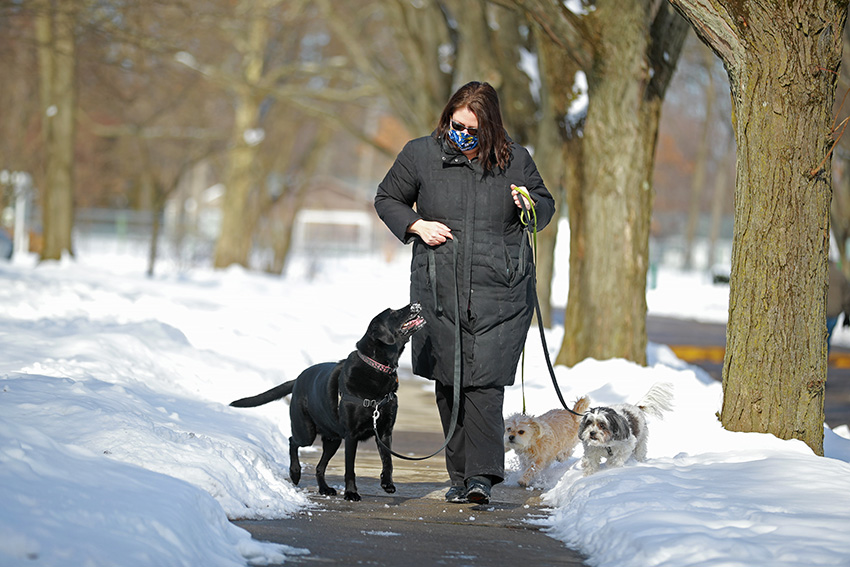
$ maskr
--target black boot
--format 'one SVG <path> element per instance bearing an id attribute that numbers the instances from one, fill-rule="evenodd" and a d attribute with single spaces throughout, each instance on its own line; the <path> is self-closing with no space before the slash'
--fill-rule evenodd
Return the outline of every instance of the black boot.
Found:
<path id="1" fill-rule="evenodd" d="M 447 492 L 445 496 L 447 502 L 452 503 L 462 504 L 468 502 L 467 495 L 467 488 L 463 485 L 453 485 Z"/>
<path id="2" fill-rule="evenodd" d="M 473 476 L 466 480 L 466 497 L 469 502 L 476 504 L 488 504 L 490 500 L 490 496 L 492 483 L 488 477 L 484 476 Z"/>

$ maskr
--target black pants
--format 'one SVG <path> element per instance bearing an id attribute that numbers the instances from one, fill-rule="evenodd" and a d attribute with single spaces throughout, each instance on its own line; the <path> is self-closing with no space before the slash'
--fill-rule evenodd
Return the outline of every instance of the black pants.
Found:
<path id="1" fill-rule="evenodd" d="M 456 429 L 445 450 L 446 466 L 452 485 L 461 485 L 471 476 L 488 476 L 494 485 L 504 480 L 504 424 L 503 415 L 504 387 L 499 387 L 462 388 L 460 398 L 460 407 Z M 435 382 L 436 401 L 440 414 L 444 435 L 448 433 L 451 423 L 453 396 L 453 387 Z"/>

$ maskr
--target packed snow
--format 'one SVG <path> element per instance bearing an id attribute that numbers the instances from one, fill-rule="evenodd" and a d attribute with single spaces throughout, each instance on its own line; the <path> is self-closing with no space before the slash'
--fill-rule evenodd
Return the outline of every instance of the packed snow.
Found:
<path id="1" fill-rule="evenodd" d="M 407 261 L 402 251 L 391 264 L 379 259 L 295 261 L 284 278 L 232 269 L 216 272 L 199 268 L 184 273 L 165 265 L 160 276 L 146 279 L 144 255 L 87 251 L 73 260 L 37 265 L 32 257 L 0 263 L 0 565 L 213 565 L 277 564 L 309 550 L 257 541 L 227 520 L 275 518 L 294 513 L 308 503 L 304 492 L 288 482 L 288 417 L 277 403 L 242 412 L 226 404 L 293 378 L 309 364 L 345 357 L 375 312 L 407 304 Z M 594 405 L 636 401 L 658 380 L 673 383 L 675 408 L 661 420 L 650 417 L 649 460 L 583 477 L 575 456 L 544 471 L 534 488 L 541 491 L 552 512 L 543 522 L 551 535 L 587 556 L 589 564 L 607 566 L 850 565 L 850 433 L 845 423 L 826 428 L 825 458 L 817 457 L 801 442 L 722 430 L 715 416 L 722 396 L 720 385 L 699 368 L 682 363 L 665 345 L 650 345 L 647 368 L 622 360 L 587 360 L 571 368 L 557 367 L 558 379 L 566 399 L 589 395 Z M 649 313 L 725 321 L 727 288 L 711 285 L 703 276 L 662 270 L 648 297 Z M 556 407 L 537 332 L 531 332 L 527 344 L 522 382 L 507 391 L 505 414 L 520 410 L 524 393 L 529 413 L 541 413 Z M 564 329 L 555 327 L 546 336 L 554 354 Z M 507 484 L 516 483 L 515 461 L 509 452 Z M 410 373 L 408 350 L 401 373 Z"/>

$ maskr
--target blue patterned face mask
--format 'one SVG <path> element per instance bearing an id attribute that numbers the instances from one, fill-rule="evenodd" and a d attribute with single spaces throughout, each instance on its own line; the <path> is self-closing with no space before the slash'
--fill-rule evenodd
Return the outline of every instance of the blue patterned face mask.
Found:
<path id="1" fill-rule="evenodd" d="M 470 135 L 466 132 L 460 131 L 450 128 L 448 132 L 449 137 L 461 151 L 467 151 L 475 148 L 478 144 L 478 137 Z"/>

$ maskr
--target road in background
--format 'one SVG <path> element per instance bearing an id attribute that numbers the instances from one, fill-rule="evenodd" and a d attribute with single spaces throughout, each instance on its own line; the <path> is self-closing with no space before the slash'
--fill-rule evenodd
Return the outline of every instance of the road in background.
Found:
<path id="1" fill-rule="evenodd" d="M 669 346 L 679 358 L 703 369 L 716 380 L 721 382 L 726 339 L 726 325 L 718 323 L 706 323 L 693 320 L 654 316 L 646 316 L 647 335 L 650 342 Z M 832 428 L 846 424 L 850 425 L 850 349 L 834 346 L 830 352 L 824 405 L 825 421 Z M 553 323 L 563 325 L 564 309 L 554 309 L 552 313 Z"/>
<path id="2" fill-rule="evenodd" d="M 663 317 L 647 316 L 647 333 L 649 341 L 660 344 L 668 345 L 679 358 L 704 369 L 716 380 L 721 381 L 726 337 L 726 324 L 708 323 Z M 824 407 L 826 423 L 832 428 L 845 424 L 850 424 L 850 350 L 840 347 L 833 347 L 830 353 Z"/>

